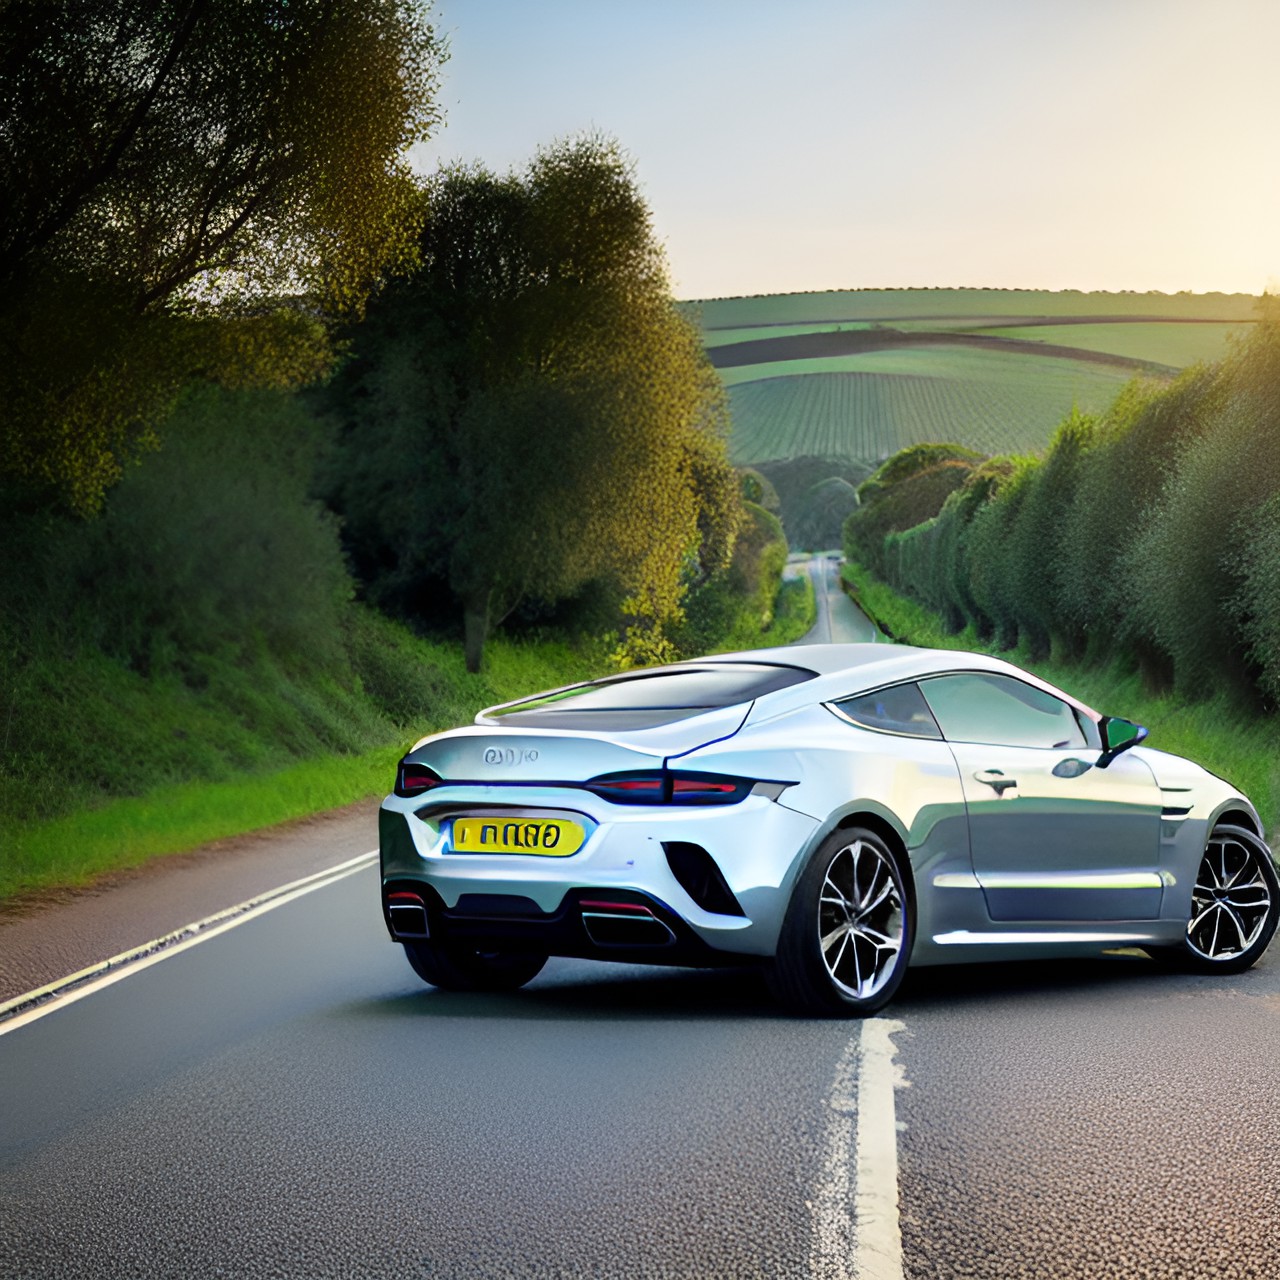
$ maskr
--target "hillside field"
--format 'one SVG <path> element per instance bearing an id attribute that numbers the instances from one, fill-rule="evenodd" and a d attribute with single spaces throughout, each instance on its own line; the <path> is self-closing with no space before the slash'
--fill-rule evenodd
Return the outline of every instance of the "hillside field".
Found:
<path id="1" fill-rule="evenodd" d="M 859 368 L 858 359 L 795 362 L 804 365 L 837 366 L 734 382 L 729 388 L 733 425 L 731 448 L 734 461 L 741 464 L 813 455 L 844 457 L 869 464 L 915 442 L 954 441 L 989 454 L 1042 449 L 1060 418 L 1074 403 L 1084 410 L 1099 410 L 1111 401 L 1129 377 L 1127 373 L 1063 361 L 964 351 L 939 361 L 933 352 L 904 351 Z"/>
<path id="2" fill-rule="evenodd" d="M 896 320 L 986 318 L 988 324 L 998 324 L 1001 318 L 1053 317 L 1143 317 L 1151 319 L 1215 320 L 1222 322 L 1253 321 L 1257 297 L 1248 294 L 1134 293 L 984 289 L 928 289 L 876 290 L 868 289 L 701 300 L 685 304 L 705 330 L 750 326 L 855 321 L 890 323 Z"/>
<path id="3" fill-rule="evenodd" d="M 1045 446 L 1055 426 L 1073 407 L 1100 412 L 1132 376 L 1167 379 L 1189 364 L 1226 355 L 1233 334 L 1246 331 L 1257 315 L 1254 295 L 1097 293 L 967 289 L 845 291 L 722 299 L 685 304 L 702 326 L 705 345 L 729 392 L 733 423 L 731 454 L 739 465 L 818 454 L 872 466 L 906 444 L 950 439 L 988 453 L 1037 451 Z"/>
<path id="4" fill-rule="evenodd" d="M 1223 324 L 1211 322 L 1127 322 L 1090 324 L 1082 323 L 1066 325 L 1041 324 L 974 330 L 978 333 L 1024 341 L 1053 344 L 1120 356 L 1181 369 L 1199 361 L 1217 361 L 1228 352 L 1232 335 L 1248 331 L 1249 326 L 1241 323 Z"/>

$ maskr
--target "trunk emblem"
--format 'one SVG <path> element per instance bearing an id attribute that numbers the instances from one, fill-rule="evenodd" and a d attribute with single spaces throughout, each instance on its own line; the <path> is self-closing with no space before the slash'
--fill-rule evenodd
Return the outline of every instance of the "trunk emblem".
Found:
<path id="1" fill-rule="evenodd" d="M 504 765 L 511 766 L 523 763 L 535 763 L 539 757 L 538 749 L 531 748 L 525 749 L 509 748 L 501 749 L 492 747 L 485 750 L 483 760 L 486 765 Z"/>

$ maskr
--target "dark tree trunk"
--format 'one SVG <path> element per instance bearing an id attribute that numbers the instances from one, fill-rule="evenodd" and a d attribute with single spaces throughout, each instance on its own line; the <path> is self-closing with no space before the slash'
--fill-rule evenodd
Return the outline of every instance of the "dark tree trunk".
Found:
<path id="1" fill-rule="evenodd" d="M 464 602 L 464 649 L 466 670 L 470 673 L 479 673 L 482 668 L 483 651 L 490 623 L 491 591 L 487 589 L 467 596 Z"/>

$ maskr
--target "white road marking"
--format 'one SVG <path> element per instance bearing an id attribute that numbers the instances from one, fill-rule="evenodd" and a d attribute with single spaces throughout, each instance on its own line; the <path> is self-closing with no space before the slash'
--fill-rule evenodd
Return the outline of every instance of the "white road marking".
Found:
<path id="1" fill-rule="evenodd" d="M 302 896 L 361 870 L 378 858 L 378 850 L 372 850 L 322 871 L 281 886 L 47 985 L 19 996 L 0 1005 L 0 1036 L 47 1015 L 167 958 Z"/>
<path id="2" fill-rule="evenodd" d="M 876 1018 L 863 1021 L 859 1035 L 849 1042 L 837 1066 L 831 1092 L 821 1185 L 811 1206 L 813 1225 L 809 1272 L 816 1280 L 902 1280 L 903 1268 L 898 1206 L 898 1168 L 894 1089 L 906 1086 L 891 1037 L 906 1027 L 899 1021 Z"/>

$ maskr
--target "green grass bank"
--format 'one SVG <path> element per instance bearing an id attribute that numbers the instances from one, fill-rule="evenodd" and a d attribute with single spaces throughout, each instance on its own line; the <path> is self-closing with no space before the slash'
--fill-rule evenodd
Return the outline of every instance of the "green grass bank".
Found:
<path id="1" fill-rule="evenodd" d="M 205 663 L 202 682 L 156 673 L 146 677 L 98 654 L 51 657 L 47 667 L 23 672 L 24 680 L 43 685 L 44 699 L 34 704 L 29 689 L 25 704 L 48 723 L 42 751 L 24 753 L 25 770 L 8 772 L 6 806 L 0 821 L 0 901 L 31 892 L 90 884 L 97 876 L 386 793 L 399 757 L 415 738 L 468 722 L 482 707 L 613 671 L 605 642 L 522 641 L 496 636 L 486 650 L 486 670 L 479 676 L 466 674 L 460 644 L 421 638 L 370 611 L 360 610 L 345 641 L 355 676 L 345 683 L 328 670 L 305 674 L 305 661 L 290 668 L 261 654 L 253 662 Z M 721 651 L 793 642 L 813 626 L 813 588 L 806 580 L 781 583 L 768 626 L 745 609 L 716 648 Z"/>
<path id="2" fill-rule="evenodd" d="M 344 681 L 329 671 L 306 672 L 263 657 L 251 664 L 207 664 L 204 687 L 165 675 L 145 677 L 98 656 L 63 663 L 56 694 L 37 703 L 53 726 L 22 776 L 9 775 L 9 804 L 0 823 L 0 900 L 27 891 L 86 884 L 96 877 L 214 841 L 338 807 L 388 790 L 397 758 L 415 737 L 466 722 L 483 706 L 596 674 L 608 668 L 604 647 L 496 639 L 484 674 L 468 676 L 458 644 L 420 638 L 382 618 L 366 614 L 352 646 L 354 677 Z M 75 724 L 83 745 L 58 747 L 58 724 Z M 46 674 L 27 671 L 29 681 Z"/>

